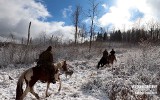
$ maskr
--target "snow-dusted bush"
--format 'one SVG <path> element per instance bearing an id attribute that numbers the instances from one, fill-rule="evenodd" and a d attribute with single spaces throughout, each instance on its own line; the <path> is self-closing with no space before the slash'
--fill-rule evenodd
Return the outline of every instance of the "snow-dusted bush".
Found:
<path id="1" fill-rule="evenodd" d="M 26 48 L 26 46 L 20 45 L 10 44 L 10 45 L 2 47 L 1 46 L 0 56 L 1 54 L 0 62 L 1 66 L 7 66 L 9 64 L 22 64 L 26 63 L 25 64 L 29 63 L 33 63 L 37 57 L 37 55 L 39 51 L 40 50 L 37 50 L 34 46 L 30 46 Z"/>
<path id="2" fill-rule="evenodd" d="M 140 46 L 137 48 L 132 48 L 126 51 L 128 52 L 122 54 L 124 56 L 118 55 L 120 62 L 117 63 L 119 63 L 117 67 L 116 65 L 114 69 L 112 72 L 113 77 L 109 78 L 108 77 L 105 72 L 101 71 L 98 73 L 102 75 L 101 76 L 96 78 L 89 79 L 88 82 L 88 83 L 82 85 L 82 90 L 86 92 L 92 93 L 94 94 L 95 90 L 94 92 L 95 88 L 97 91 L 95 92 L 99 92 L 100 91 L 104 93 L 108 96 L 110 100 L 155 100 L 158 98 L 160 98 L 160 76 L 159 72 L 160 68 L 160 50 L 158 46 L 155 46 L 148 41 L 150 40 L 145 40 L 147 41 L 141 41 Z M 133 85 L 157 85 L 157 94 L 135 94 L 136 92 L 137 91 L 132 88 Z M 106 70 L 108 69 L 104 69 L 102 70 Z M 150 90 L 153 92 L 156 92 L 154 91 Z M 97 83 L 99 84 L 94 84 Z"/>
<path id="3" fill-rule="evenodd" d="M 1 47 L 0 52 L 1 57 L 0 60 L 0 66 L 7 66 L 9 64 L 26 64 L 35 62 L 39 55 L 42 51 L 46 50 L 46 49 L 49 45 L 42 46 L 38 45 L 28 45 L 30 46 L 14 44 L 9 44 L 9 45 Z M 62 59 L 73 61 L 72 60 L 89 59 L 91 59 L 97 55 L 97 52 L 101 51 L 98 49 L 100 48 L 91 48 L 93 49 L 92 52 L 89 53 L 89 51 L 88 46 L 84 44 L 80 45 L 71 45 L 65 44 L 67 45 L 61 45 L 57 46 L 51 45 L 53 48 L 53 53 L 54 61 L 56 62 Z"/>
<path id="4" fill-rule="evenodd" d="M 159 75 L 159 71 L 160 67 L 159 68 L 160 54 L 160 50 L 158 46 L 154 46 L 149 40 L 145 40 L 141 41 L 139 48 L 132 48 L 131 52 L 129 52 L 124 56 L 128 56 L 127 57 L 126 61 L 124 61 L 122 66 L 118 66 L 122 69 L 118 71 L 118 74 L 122 75 L 121 71 L 125 73 L 125 76 L 129 77 L 129 79 L 133 86 L 134 85 L 159 85 L 160 83 Z M 141 95 L 134 95 L 137 96 L 135 97 L 140 99 L 141 98 L 152 99 L 156 97 L 156 94 L 152 95 L 149 95 L 143 94 Z"/>

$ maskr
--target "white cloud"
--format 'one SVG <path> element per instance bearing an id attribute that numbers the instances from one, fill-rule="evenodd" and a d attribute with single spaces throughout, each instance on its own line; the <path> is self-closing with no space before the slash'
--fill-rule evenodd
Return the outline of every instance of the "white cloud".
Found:
<path id="1" fill-rule="evenodd" d="M 72 6 L 68 6 L 68 8 L 64 8 L 62 12 L 63 16 L 63 18 L 67 18 L 68 14 L 71 14 L 72 12 Z"/>
<path id="2" fill-rule="evenodd" d="M 120 9 L 116 7 L 111 7 L 110 10 L 110 12 L 105 14 L 105 15 L 102 16 L 99 20 L 102 26 L 106 26 L 110 24 L 112 24 L 116 26 L 117 27 L 121 26 L 123 24 L 128 24 L 128 19 L 129 21 L 130 16 L 129 12 L 126 10 L 122 10 L 121 8 L 121 11 L 119 11 Z M 126 15 L 123 15 L 124 14 Z"/>
<path id="3" fill-rule="evenodd" d="M 36 38 L 39 37 L 39 33 L 46 31 L 46 34 L 50 36 L 53 34 L 53 35 L 57 35 L 57 36 L 62 33 L 63 37 L 68 37 L 69 39 L 73 38 L 72 33 L 73 26 L 65 26 L 65 23 L 63 22 L 46 22 L 45 19 L 48 19 L 46 18 L 51 17 L 50 13 L 48 12 L 46 7 L 41 3 L 34 0 L 0 0 L 0 5 L 1 3 L 0 10 L 0 36 L 4 37 L 8 37 L 11 33 L 17 38 L 21 39 L 22 37 L 25 38 L 27 37 L 28 27 L 30 21 L 32 22 L 31 29 L 31 36 L 32 38 Z M 57 34 L 58 33 L 60 34 Z"/>
<path id="4" fill-rule="evenodd" d="M 153 0 L 155 1 L 151 0 L 117 0 L 117 1 L 116 5 L 113 5 L 109 8 L 109 12 L 105 13 L 100 19 L 99 17 L 99 22 L 101 26 L 106 27 L 109 25 L 112 25 L 116 27 L 117 28 L 118 28 L 122 29 L 124 26 L 125 24 L 126 29 L 128 29 L 136 22 L 131 21 L 132 14 L 131 9 L 136 9 L 140 11 L 140 12 L 144 14 L 144 15 L 141 19 L 141 23 L 144 23 L 151 19 L 158 19 L 156 20 L 160 21 L 160 15 L 159 11 L 160 7 L 158 4 L 160 4 L 160 1 L 158 0 Z"/>
<path id="5" fill-rule="evenodd" d="M 105 9 L 107 9 L 107 4 L 102 4 L 102 7 Z"/>

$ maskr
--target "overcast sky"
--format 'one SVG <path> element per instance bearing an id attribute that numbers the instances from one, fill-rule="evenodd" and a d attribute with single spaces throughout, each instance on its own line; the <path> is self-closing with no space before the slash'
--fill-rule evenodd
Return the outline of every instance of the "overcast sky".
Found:
<path id="1" fill-rule="evenodd" d="M 39 37 L 41 33 L 45 32 L 48 36 L 54 35 L 55 36 L 63 36 L 63 38 L 68 39 L 73 39 L 74 28 L 71 21 L 71 15 L 74 10 L 75 6 L 78 4 L 80 4 L 84 10 L 90 9 L 89 8 L 89 0 L 0 0 L 0 40 L 2 36 L 3 37 L 7 37 L 11 34 L 18 38 L 27 37 L 28 27 L 30 21 L 32 22 L 31 29 L 31 37 L 34 38 Z M 99 16 L 96 17 L 96 21 L 97 25 L 105 28 L 105 30 L 108 26 L 110 28 L 114 26 L 115 27 L 120 29 L 125 26 L 126 29 L 129 29 L 133 24 L 137 22 L 137 20 L 141 19 L 141 23 L 143 24 L 152 19 L 156 20 L 158 23 L 160 20 L 160 15 L 159 10 L 160 8 L 159 3 L 160 5 L 160 0 L 98 0 L 96 1 L 100 2 L 99 7 Z M 85 18 L 81 21 L 84 23 L 88 24 L 90 23 L 87 17 L 83 17 Z"/>

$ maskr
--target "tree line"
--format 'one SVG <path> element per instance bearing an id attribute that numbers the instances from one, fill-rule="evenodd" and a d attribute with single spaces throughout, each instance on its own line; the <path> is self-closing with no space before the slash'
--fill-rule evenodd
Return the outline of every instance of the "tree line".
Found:
<path id="1" fill-rule="evenodd" d="M 133 28 L 130 30 L 124 31 L 122 32 L 121 30 L 117 30 L 110 32 L 106 33 L 108 32 L 100 33 L 98 31 L 96 41 L 105 41 L 118 42 L 122 42 L 133 43 L 137 43 L 141 41 L 142 39 L 145 40 L 149 40 L 153 42 L 157 42 L 160 41 L 160 28 L 155 28 L 153 27 L 148 30 L 140 29 Z"/>

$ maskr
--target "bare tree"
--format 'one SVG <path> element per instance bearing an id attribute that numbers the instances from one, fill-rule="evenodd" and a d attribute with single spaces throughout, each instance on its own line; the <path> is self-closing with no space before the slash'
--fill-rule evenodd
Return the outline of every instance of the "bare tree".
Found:
<path id="1" fill-rule="evenodd" d="M 81 43 L 84 41 L 87 35 L 86 29 L 86 25 L 84 24 L 82 24 L 80 35 L 81 35 Z"/>
<path id="2" fill-rule="evenodd" d="M 52 35 L 49 41 L 49 44 L 52 45 L 53 43 L 53 35 Z"/>
<path id="3" fill-rule="evenodd" d="M 90 53 L 92 42 L 92 40 L 94 32 L 94 28 L 95 24 L 94 26 L 95 17 L 97 16 L 97 10 L 99 3 L 96 2 L 96 0 L 89 0 L 90 2 L 89 16 L 87 17 L 90 17 L 91 21 L 90 31 L 91 35 L 90 33 L 90 38 L 89 51 Z"/>
<path id="4" fill-rule="evenodd" d="M 39 33 L 39 43 L 45 45 L 46 45 L 47 40 L 47 36 L 46 31 L 41 31 L 43 32 Z"/>
<path id="5" fill-rule="evenodd" d="M 27 45 L 29 45 L 30 39 L 30 33 L 31 21 L 29 24 L 28 32 L 28 36 Z"/>
<path id="6" fill-rule="evenodd" d="M 30 50 L 29 45 L 31 41 L 29 40 L 31 40 L 30 36 L 30 32 L 31 22 L 29 24 L 28 30 L 28 34 L 27 45 L 25 50 L 24 61 L 27 61 L 29 56 L 29 48 Z"/>
<path id="7" fill-rule="evenodd" d="M 72 15 L 73 19 L 72 20 L 75 27 L 75 45 L 77 43 L 78 33 L 78 27 L 80 23 L 80 14 L 82 9 L 81 9 L 80 5 L 77 5 L 75 10 Z"/>

